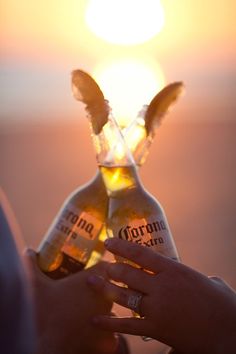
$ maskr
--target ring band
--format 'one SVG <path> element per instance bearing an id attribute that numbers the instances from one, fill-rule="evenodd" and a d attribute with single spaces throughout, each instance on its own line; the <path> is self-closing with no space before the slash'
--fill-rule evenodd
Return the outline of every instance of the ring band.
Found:
<path id="1" fill-rule="evenodd" d="M 143 296 L 143 295 L 139 293 L 135 293 L 137 294 L 130 295 L 128 299 L 127 304 L 128 308 L 129 308 L 135 312 L 139 314 L 140 314 L 141 310 L 141 308 L 140 308 Z"/>

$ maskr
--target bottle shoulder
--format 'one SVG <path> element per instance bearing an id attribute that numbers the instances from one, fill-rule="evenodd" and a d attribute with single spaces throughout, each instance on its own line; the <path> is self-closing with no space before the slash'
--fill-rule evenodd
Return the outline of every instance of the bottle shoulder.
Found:
<path id="1" fill-rule="evenodd" d="M 86 210 L 92 208 L 90 207 L 101 209 L 107 209 L 108 199 L 105 187 L 102 179 L 100 175 L 96 174 L 89 182 L 79 187 L 72 192 L 65 201 L 64 205 L 72 204 L 76 207 Z"/>
<path id="2" fill-rule="evenodd" d="M 154 206 L 154 205 L 159 208 L 162 209 L 162 206 L 159 200 L 152 194 L 144 188 L 141 190 L 143 190 L 143 194 L 144 194 L 146 199 L 147 199 L 150 204 Z"/>
<path id="3" fill-rule="evenodd" d="M 139 187 L 135 187 L 125 191 L 119 195 L 117 195 L 114 197 L 110 197 L 109 206 L 109 213 L 113 214 L 118 214 L 127 216 L 134 213 L 138 216 L 142 216 L 142 217 L 155 214 L 163 214 L 164 212 L 161 205 L 157 199 L 143 188 Z"/>

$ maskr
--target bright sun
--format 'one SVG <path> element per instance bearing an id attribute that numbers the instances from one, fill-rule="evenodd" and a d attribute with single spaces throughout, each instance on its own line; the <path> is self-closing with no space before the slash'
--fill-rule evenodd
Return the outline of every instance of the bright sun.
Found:
<path id="1" fill-rule="evenodd" d="M 164 24 L 164 12 L 160 0 L 90 0 L 87 7 L 86 16 L 86 21 L 90 29 L 99 37 L 111 43 L 127 45 L 138 44 L 142 43 L 150 39 L 158 33 L 159 33 Z"/>
<path id="2" fill-rule="evenodd" d="M 144 104 L 149 104 L 154 95 L 163 88 L 165 81 L 163 72 L 158 63 L 152 62 L 144 63 L 146 62 L 131 58 L 113 62 L 110 64 L 105 63 L 96 68 L 95 69 L 93 75 L 100 86 L 105 96 L 105 98 L 109 100 L 114 116 L 121 126 L 127 126 L 138 114 Z"/>

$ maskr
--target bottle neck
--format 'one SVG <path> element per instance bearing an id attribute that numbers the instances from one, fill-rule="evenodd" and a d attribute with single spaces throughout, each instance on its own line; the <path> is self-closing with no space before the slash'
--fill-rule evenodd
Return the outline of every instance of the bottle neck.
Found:
<path id="1" fill-rule="evenodd" d="M 92 134 L 93 141 L 95 146 L 97 162 L 99 166 L 117 166 L 122 167 L 135 165 L 135 163 L 132 155 L 117 124 L 110 112 L 107 123 L 103 127 L 99 134 Z"/>
<path id="2" fill-rule="evenodd" d="M 149 153 L 149 150 L 154 138 L 154 129 L 148 134 L 145 127 L 145 122 L 143 118 L 144 117 L 138 116 L 130 125 L 122 131 L 124 137 L 127 145 L 131 152 L 136 165 L 136 166 L 140 167 L 144 164 Z"/>
<path id="3" fill-rule="evenodd" d="M 138 175 L 136 166 L 134 164 L 129 166 L 100 166 L 100 169 L 107 192 L 109 197 L 115 196 L 128 190 L 134 190 L 132 189 L 142 188 L 142 185 Z"/>
<path id="4" fill-rule="evenodd" d="M 98 164 L 108 195 L 110 196 L 122 191 L 133 188 L 136 188 L 141 185 L 134 160 L 132 155 L 116 122 L 110 113 L 107 123 L 103 127 L 99 134 L 92 134 L 94 144 L 96 151 L 96 155 Z"/>

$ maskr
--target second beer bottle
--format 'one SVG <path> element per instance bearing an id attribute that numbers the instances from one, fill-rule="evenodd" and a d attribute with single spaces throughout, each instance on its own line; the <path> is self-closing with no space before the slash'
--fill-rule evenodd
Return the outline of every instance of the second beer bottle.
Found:
<path id="1" fill-rule="evenodd" d="M 118 126 L 110 111 L 107 119 L 94 119 L 95 115 L 90 115 L 92 131 L 92 136 L 96 152 L 97 161 L 107 192 L 109 198 L 107 222 L 106 223 L 107 232 L 109 237 L 117 237 L 149 247 L 162 254 L 175 260 L 179 259 L 176 247 L 163 209 L 159 202 L 149 193 L 145 189 L 140 180 L 135 163 Z M 82 72 L 78 71 L 73 73 L 80 77 Z"/>

